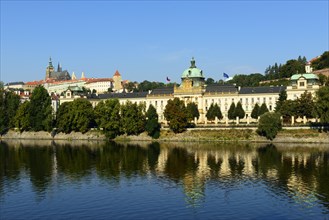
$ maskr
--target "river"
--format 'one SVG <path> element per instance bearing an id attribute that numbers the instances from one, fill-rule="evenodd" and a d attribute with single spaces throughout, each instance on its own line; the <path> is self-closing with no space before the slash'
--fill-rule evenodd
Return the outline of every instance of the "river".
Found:
<path id="1" fill-rule="evenodd" d="M 239 143 L 152 143 L 148 142 L 130 143 L 98 142 L 32 141 L 16 141 L 0 142 L 0 219 L 149 219 L 329 219 L 329 145 L 284 144 L 270 145 Z"/>

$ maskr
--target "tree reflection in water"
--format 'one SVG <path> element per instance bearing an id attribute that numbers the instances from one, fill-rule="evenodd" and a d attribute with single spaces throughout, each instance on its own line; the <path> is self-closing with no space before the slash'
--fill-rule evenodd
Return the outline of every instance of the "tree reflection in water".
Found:
<path id="1" fill-rule="evenodd" d="M 244 180 L 264 182 L 270 190 L 276 193 L 282 192 L 298 203 L 310 207 L 317 202 L 321 203 L 329 209 L 329 186 L 328 182 L 329 170 L 329 148 L 325 146 L 300 145 L 292 146 L 225 143 L 141 143 L 137 144 L 106 142 L 94 142 L 79 143 L 75 145 L 63 142 L 38 142 L 30 143 L 24 141 L 15 143 L 0 142 L 0 194 L 4 196 L 4 189 L 14 188 L 21 175 L 29 175 L 34 190 L 40 199 L 45 196 L 45 192 L 55 186 L 59 186 L 66 181 L 75 182 L 90 180 L 95 175 L 101 180 L 110 184 L 119 184 L 122 178 L 129 179 L 151 175 L 157 176 L 181 186 L 186 196 L 187 206 L 199 206 L 205 199 L 205 191 L 209 182 L 223 189 L 228 190 L 239 186 Z"/>

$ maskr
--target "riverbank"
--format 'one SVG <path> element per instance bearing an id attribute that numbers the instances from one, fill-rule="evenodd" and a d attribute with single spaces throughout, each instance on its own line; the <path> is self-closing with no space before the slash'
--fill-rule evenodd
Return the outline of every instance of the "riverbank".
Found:
<path id="1" fill-rule="evenodd" d="M 161 130 L 160 138 L 155 140 L 150 137 L 145 133 L 143 133 L 137 136 L 129 136 L 125 135 L 119 136 L 114 139 L 116 141 L 156 141 L 163 142 L 167 141 L 192 142 L 258 142 L 271 143 L 266 138 L 258 135 L 254 129 L 234 129 L 212 130 L 213 129 L 206 130 L 190 129 L 183 133 L 176 134 L 171 131 L 166 129 L 167 130 Z M 83 134 L 79 132 L 71 132 L 70 134 L 60 133 L 56 134 L 53 138 L 49 132 L 22 132 L 10 131 L 0 137 L 0 139 L 15 139 L 38 140 L 64 140 L 68 141 L 89 140 L 106 141 L 106 136 L 99 131 L 90 131 Z M 329 133 L 321 132 L 310 129 L 298 129 L 294 130 L 292 129 L 286 130 L 284 129 L 278 133 L 277 137 L 271 142 L 273 143 L 329 143 Z"/>

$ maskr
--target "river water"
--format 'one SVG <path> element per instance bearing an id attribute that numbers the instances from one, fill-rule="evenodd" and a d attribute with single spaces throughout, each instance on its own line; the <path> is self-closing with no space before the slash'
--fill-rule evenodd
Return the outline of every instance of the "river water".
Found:
<path id="1" fill-rule="evenodd" d="M 90 142 L 13 141 L 9 142 L 0 142 L 0 219 L 147 219 L 329 219 L 329 145 L 311 145 L 289 144 L 272 145 L 223 143 L 219 144 L 211 143 L 120 143 Z"/>

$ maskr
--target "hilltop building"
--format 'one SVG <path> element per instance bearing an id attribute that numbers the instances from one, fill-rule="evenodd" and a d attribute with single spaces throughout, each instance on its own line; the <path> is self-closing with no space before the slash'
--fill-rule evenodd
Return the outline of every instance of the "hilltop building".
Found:
<path id="1" fill-rule="evenodd" d="M 57 71 L 55 71 L 55 70 L 52 63 L 51 57 L 50 56 L 48 67 L 47 65 L 46 71 L 46 75 L 45 79 L 46 81 L 49 80 L 61 81 L 64 80 L 71 80 L 71 77 L 67 70 L 65 70 L 63 71 L 61 66 L 59 62 L 58 64 Z"/>

